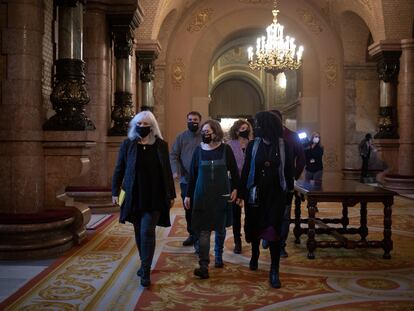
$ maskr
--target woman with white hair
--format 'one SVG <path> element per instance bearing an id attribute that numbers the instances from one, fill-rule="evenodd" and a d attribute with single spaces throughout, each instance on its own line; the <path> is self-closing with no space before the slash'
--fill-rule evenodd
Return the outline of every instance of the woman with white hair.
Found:
<path id="1" fill-rule="evenodd" d="M 166 227 L 170 226 L 169 210 L 173 203 L 176 196 L 169 158 L 168 145 L 162 138 L 156 119 L 150 111 L 141 111 L 130 121 L 128 135 L 121 145 L 112 180 L 112 200 L 114 204 L 118 204 L 121 187 L 125 192 L 125 198 L 120 207 L 120 223 L 131 222 L 134 226 L 136 243 L 141 261 L 141 266 L 136 274 L 141 278 L 141 286 L 146 287 L 150 286 L 150 271 L 155 248 L 155 231 L 156 225 Z"/>

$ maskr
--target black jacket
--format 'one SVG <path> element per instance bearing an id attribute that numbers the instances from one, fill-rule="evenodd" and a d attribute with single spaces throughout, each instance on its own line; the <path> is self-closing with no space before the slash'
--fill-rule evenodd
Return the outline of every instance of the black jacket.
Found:
<path id="1" fill-rule="evenodd" d="M 112 196 L 119 196 L 121 184 L 126 193 L 125 200 L 121 207 L 120 222 L 123 223 L 128 220 L 133 210 L 131 193 L 133 193 L 136 169 L 137 149 L 137 141 L 127 139 L 121 144 L 112 180 Z M 160 162 L 163 174 L 163 180 L 165 191 L 164 205 L 160 207 L 160 217 L 157 225 L 167 227 L 171 225 L 169 215 L 170 201 L 176 197 L 175 189 L 170 164 L 168 146 L 166 142 L 161 139 L 157 138 L 154 144 L 156 145 L 158 157 Z"/>

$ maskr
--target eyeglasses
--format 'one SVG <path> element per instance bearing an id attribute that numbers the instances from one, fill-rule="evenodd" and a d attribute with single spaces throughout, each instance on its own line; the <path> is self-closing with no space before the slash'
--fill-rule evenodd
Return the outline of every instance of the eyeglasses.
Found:
<path id="1" fill-rule="evenodd" d="M 201 131 L 201 135 L 202 134 L 210 135 L 214 133 L 211 131 L 212 132 L 208 131 Z"/>

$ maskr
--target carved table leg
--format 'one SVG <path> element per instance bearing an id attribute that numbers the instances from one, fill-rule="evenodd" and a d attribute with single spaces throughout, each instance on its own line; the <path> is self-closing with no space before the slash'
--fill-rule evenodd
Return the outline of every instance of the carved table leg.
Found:
<path id="1" fill-rule="evenodd" d="M 295 238 L 295 242 L 296 244 L 300 244 L 301 226 L 301 199 L 300 194 L 298 194 L 295 190 L 295 219 L 294 224 L 295 222 L 294 230 L 293 230 Z"/>
<path id="2" fill-rule="evenodd" d="M 383 258 L 386 259 L 391 259 L 390 251 L 393 249 L 393 242 L 391 239 L 392 232 L 391 228 L 392 222 L 392 202 L 384 202 L 384 236 L 383 245 L 384 253 Z"/>
<path id="3" fill-rule="evenodd" d="M 367 202 L 361 201 L 360 206 L 360 225 L 359 232 L 361 237 L 361 241 L 366 241 L 366 238 L 368 234 L 367 219 Z"/>
<path id="4" fill-rule="evenodd" d="M 309 215 L 308 220 L 308 238 L 307 242 L 308 256 L 307 254 L 308 259 L 313 259 L 315 258 L 314 253 L 315 248 L 316 250 L 315 231 L 315 215 L 316 203 L 318 203 L 314 200 L 310 200 L 308 197 L 308 211 Z"/>

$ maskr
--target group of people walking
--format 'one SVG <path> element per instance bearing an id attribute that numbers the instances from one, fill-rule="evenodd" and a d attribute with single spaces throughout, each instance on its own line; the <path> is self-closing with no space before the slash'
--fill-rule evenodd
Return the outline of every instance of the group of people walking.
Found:
<path id="1" fill-rule="evenodd" d="M 281 287 L 279 275 L 280 256 L 288 256 L 285 248 L 290 222 L 290 212 L 293 195 L 294 180 L 299 178 L 306 164 L 306 178 L 321 178 L 322 174 L 314 170 L 315 166 L 321 172 L 323 149 L 320 145 L 320 135 L 314 136 L 310 151 L 304 152 L 303 146 L 296 133 L 283 126 L 282 117 L 278 110 L 257 112 L 253 125 L 244 120 L 237 120 L 230 130 L 230 140 L 224 144 L 224 134 L 219 122 L 212 120 L 202 121 L 201 114 L 195 111 L 188 113 L 187 118 L 188 129 L 177 136 L 170 154 L 166 143 L 162 138 L 156 119 L 150 111 L 139 112 L 131 121 L 127 139 L 121 145 L 113 177 L 112 186 L 113 202 L 117 204 L 121 188 L 126 191 L 125 199 L 121 206 L 120 222 L 128 221 L 134 225 L 136 241 L 141 262 L 137 275 L 141 278 L 141 285 L 147 288 L 150 284 L 150 270 L 155 247 L 155 226 L 170 226 L 169 211 L 176 196 L 174 188 L 174 178 L 179 179 L 187 224 L 188 238 L 183 242 L 183 246 L 193 245 L 199 258 L 199 267 L 194 270 L 194 274 L 202 279 L 209 278 L 210 241 L 211 231 L 215 232 L 214 265 L 217 269 L 223 267 L 223 250 L 227 227 L 233 226 L 234 246 L 234 253 L 238 254 L 242 253 L 241 213 L 244 206 L 244 226 L 245 240 L 253 246 L 249 266 L 250 270 L 257 270 L 260 251 L 260 240 L 266 241 L 271 254 L 271 264 L 269 274 L 270 285 L 275 288 Z M 306 157 L 308 152 L 311 158 Z"/>

